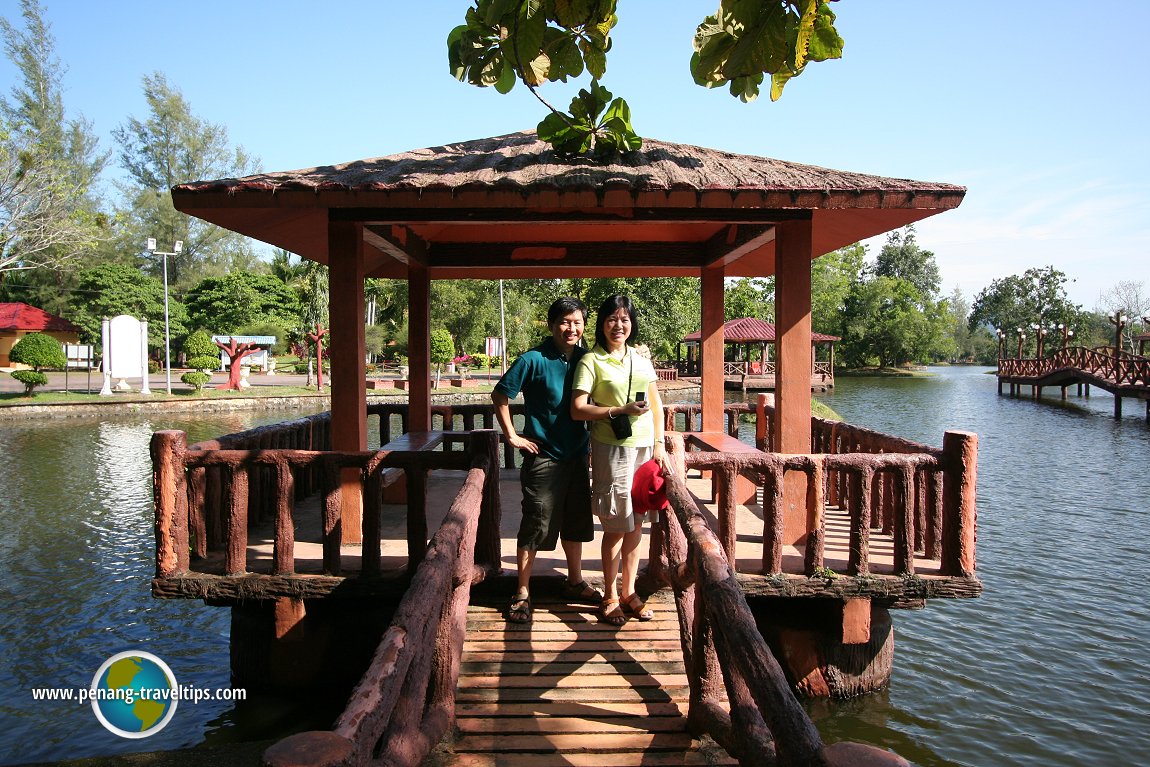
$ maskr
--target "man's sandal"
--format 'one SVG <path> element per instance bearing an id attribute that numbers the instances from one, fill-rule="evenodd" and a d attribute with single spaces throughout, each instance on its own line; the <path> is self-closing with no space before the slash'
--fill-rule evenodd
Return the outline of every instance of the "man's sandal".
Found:
<path id="1" fill-rule="evenodd" d="M 533 607 L 531 601 L 530 596 L 519 596 L 517 595 L 513 597 L 508 606 L 506 616 L 508 621 L 515 623 L 529 623 L 532 619 Z"/>
<path id="2" fill-rule="evenodd" d="M 632 616 L 641 621 L 647 621 L 652 620 L 655 616 L 654 612 L 636 593 L 624 598 L 623 603 L 626 609 Z"/>
<path id="3" fill-rule="evenodd" d="M 620 600 L 616 597 L 612 597 L 603 599 L 598 610 L 598 617 L 601 622 L 614 626 L 619 627 L 625 623 L 627 619 L 620 605 Z"/>
<path id="4" fill-rule="evenodd" d="M 565 579 L 562 589 L 563 597 L 569 600 L 575 600 L 586 603 L 594 604 L 603 601 L 603 594 L 584 580 L 577 583 L 571 583 Z"/>

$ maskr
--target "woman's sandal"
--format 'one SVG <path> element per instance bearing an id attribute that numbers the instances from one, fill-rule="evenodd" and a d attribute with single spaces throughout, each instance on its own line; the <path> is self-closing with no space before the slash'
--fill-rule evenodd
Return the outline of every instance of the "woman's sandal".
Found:
<path id="1" fill-rule="evenodd" d="M 507 609 L 507 620 L 514 623 L 519 623 L 523 624 L 528 623 L 532 620 L 533 607 L 529 596 L 520 596 L 516 595 L 510 602 Z"/>
<path id="2" fill-rule="evenodd" d="M 562 591 L 564 598 L 592 604 L 600 602 L 603 598 L 603 594 L 584 580 L 574 584 L 564 580 Z"/>
<path id="3" fill-rule="evenodd" d="M 646 603 L 638 597 L 636 593 L 624 598 L 622 604 L 632 616 L 641 621 L 647 621 L 652 620 L 655 616 L 654 611 L 648 607 Z"/>
<path id="4" fill-rule="evenodd" d="M 612 597 L 603 599 L 598 610 L 598 617 L 601 622 L 618 627 L 622 626 L 627 620 L 626 616 L 620 604 L 620 600 L 616 597 Z"/>

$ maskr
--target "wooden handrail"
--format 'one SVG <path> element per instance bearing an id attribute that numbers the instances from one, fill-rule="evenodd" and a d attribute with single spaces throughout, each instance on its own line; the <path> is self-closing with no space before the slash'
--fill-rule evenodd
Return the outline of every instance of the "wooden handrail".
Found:
<path id="1" fill-rule="evenodd" d="M 672 513 L 661 514 L 655 522 L 658 532 L 651 537 L 660 547 L 654 554 L 675 594 L 676 607 L 682 629 L 681 639 L 690 690 L 688 724 L 696 735 L 707 733 L 743 765 L 775 763 L 783 767 L 808 767 L 816 765 L 876 764 L 907 765 L 900 757 L 880 749 L 856 743 L 843 743 L 825 746 L 811 721 L 792 693 L 790 686 L 756 625 L 722 545 L 683 480 L 689 457 L 680 434 L 666 437 L 674 469 L 667 478 L 667 495 Z M 723 691 L 729 703 L 729 710 L 720 703 Z"/>
<path id="2" fill-rule="evenodd" d="M 420 764 L 430 751 L 454 725 L 456 692 L 465 631 L 470 587 L 484 572 L 475 565 L 474 555 L 481 512 L 491 476 L 498 473 L 495 432 L 486 432 L 486 440 L 473 439 L 470 470 L 463 486 L 438 530 L 432 537 L 427 552 L 376 651 L 371 664 L 350 697 L 349 703 L 330 731 L 305 732 L 290 736 L 266 749 L 262 763 L 271 767 L 346 767 L 375 764 L 410 767 Z"/>
<path id="3" fill-rule="evenodd" d="M 1087 348 L 1083 347 L 1070 347 L 1058 350 L 1041 358 L 1002 358 L 998 360 L 998 373 L 999 377 L 1024 378 L 1040 378 L 1060 370 L 1073 369 L 1115 385 L 1126 386 L 1150 386 L 1150 359 L 1120 349 L 1116 355 L 1114 347 Z"/>

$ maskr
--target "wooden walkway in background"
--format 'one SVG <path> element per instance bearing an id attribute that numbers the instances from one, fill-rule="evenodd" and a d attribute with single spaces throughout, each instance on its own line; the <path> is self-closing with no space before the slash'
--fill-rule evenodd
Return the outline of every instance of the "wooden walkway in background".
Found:
<path id="1" fill-rule="evenodd" d="M 679 627 L 672 600 L 652 601 L 658 616 L 647 623 L 631 619 L 620 629 L 597 622 L 595 607 L 544 599 L 536 602 L 533 623 L 522 626 L 505 622 L 501 605 L 471 605 L 457 696 L 457 738 L 433 752 L 425 764 L 470 767 L 631 767 L 641 765 L 731 765 L 738 764 L 715 744 L 695 741 L 686 729 L 688 691 L 679 638 Z"/>

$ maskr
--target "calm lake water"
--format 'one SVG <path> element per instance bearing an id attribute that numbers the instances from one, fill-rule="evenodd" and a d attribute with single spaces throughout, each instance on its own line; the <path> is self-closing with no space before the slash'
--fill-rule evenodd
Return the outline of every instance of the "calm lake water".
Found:
<path id="1" fill-rule="evenodd" d="M 1041 402 L 997 396 L 995 379 L 982 368 L 937 368 L 933 377 L 916 379 L 841 379 L 834 393 L 819 396 L 852 423 L 939 446 L 945 429 L 967 429 L 980 434 L 978 564 L 986 592 L 977 600 L 933 601 L 922 611 L 894 611 L 896 646 L 895 672 L 889 690 L 846 702 L 808 705 L 827 741 L 854 739 L 889 747 L 922 767 L 958 765 L 1126 765 L 1150 762 L 1150 627 L 1143 531 L 1150 519 L 1146 470 L 1150 433 L 1141 404 L 1127 403 L 1125 421 L 1112 419 L 1112 399 L 1103 393 L 1063 405 L 1054 397 Z M 228 686 L 228 611 L 182 600 L 153 600 L 148 589 L 154 566 L 148 441 L 154 429 L 183 428 L 193 441 L 295 416 L 278 412 L 270 414 L 111 420 L 49 419 L 0 426 L 0 677 L 0 763 L 7 764 L 275 737 L 315 701 L 252 700 L 247 703 L 182 703 L 171 723 L 159 734 L 138 742 L 120 739 L 101 728 L 87 705 L 32 701 L 32 688 L 86 688 L 103 660 L 123 650 L 146 650 L 166 660 L 180 683 L 212 688 Z"/>

